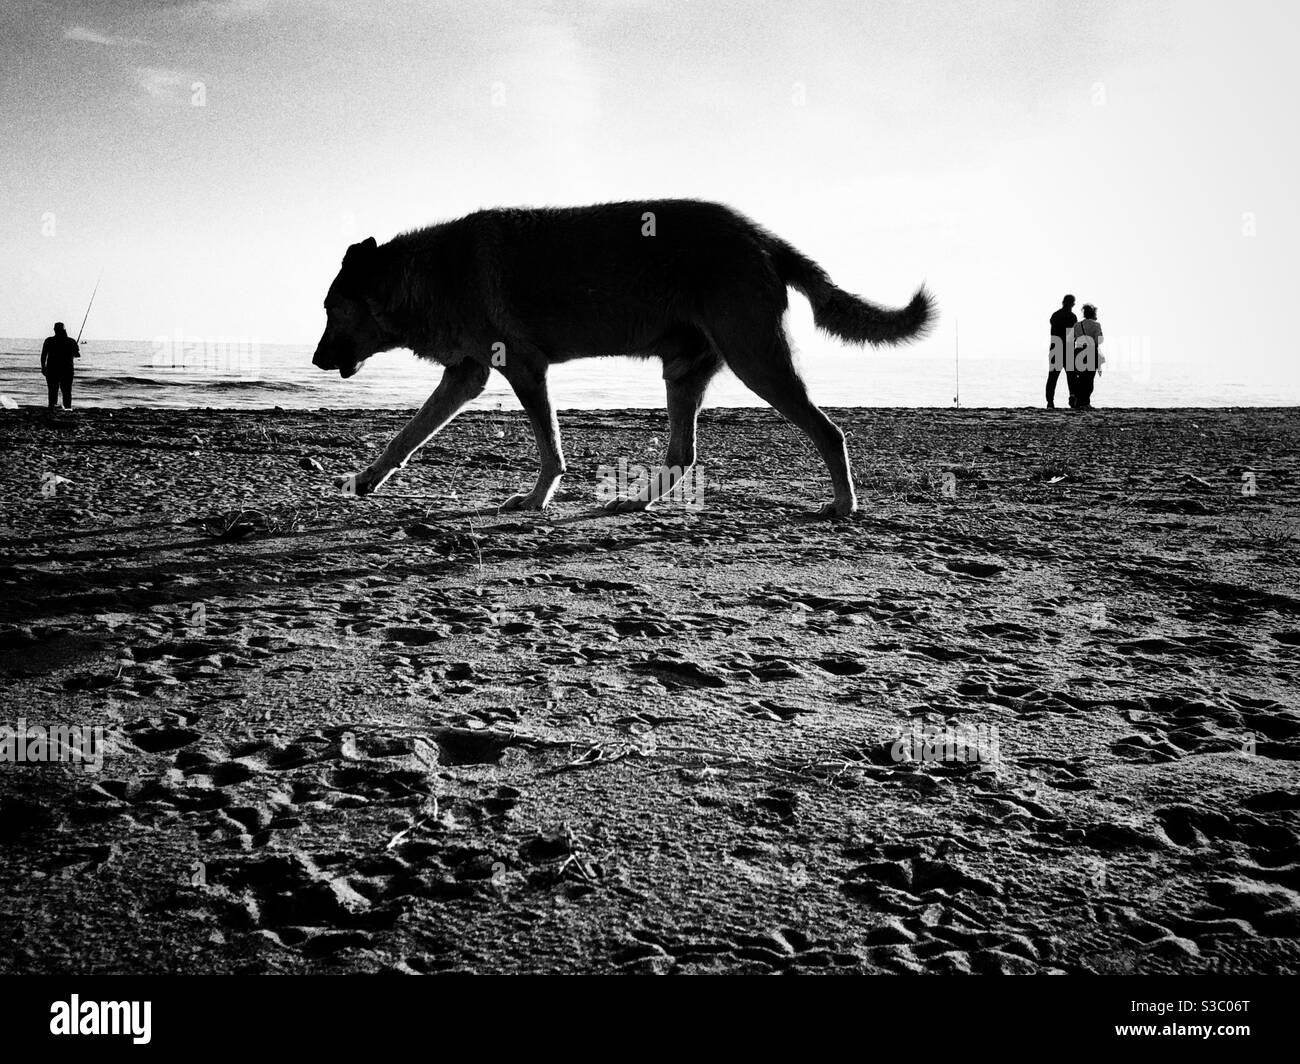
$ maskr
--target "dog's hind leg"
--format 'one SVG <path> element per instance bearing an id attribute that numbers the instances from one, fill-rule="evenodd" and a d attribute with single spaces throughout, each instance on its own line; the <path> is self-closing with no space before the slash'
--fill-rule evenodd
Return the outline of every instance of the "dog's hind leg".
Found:
<path id="1" fill-rule="evenodd" d="M 534 486 L 530 491 L 512 496 L 502 503 L 501 510 L 542 509 L 548 506 L 566 469 L 557 419 L 550 402 L 546 377 L 547 362 L 540 352 L 528 352 L 522 357 L 517 347 L 512 347 L 508 361 L 501 371 L 511 385 L 529 418 L 534 434 L 540 458 L 540 469 Z"/>
<path id="2" fill-rule="evenodd" d="M 728 365 L 742 382 L 808 436 L 827 465 L 833 484 L 834 498 L 817 512 L 823 518 L 846 516 L 856 510 L 857 504 L 843 433 L 810 399 L 804 382 L 797 371 L 783 328 L 778 324 L 771 335 L 756 343 L 735 337 L 715 336 L 719 348 Z"/>
<path id="3" fill-rule="evenodd" d="M 698 415 L 708 386 L 722 365 L 722 359 L 701 339 L 702 347 L 691 357 L 669 358 L 664 362 L 664 378 L 666 383 L 669 432 L 665 466 L 659 468 L 644 491 L 636 497 L 623 497 L 606 502 L 605 509 L 611 512 L 631 512 L 653 507 L 672 494 L 684 480 L 688 486 L 697 478 L 688 476 L 696 462 L 696 435 Z M 702 491 L 696 490 L 687 502 L 697 507 L 702 503 Z"/>
<path id="4" fill-rule="evenodd" d="M 379 458 L 362 472 L 340 478 L 337 482 L 346 493 L 364 496 L 376 491 L 396 469 L 404 467 L 413 452 L 451 421 L 466 403 L 477 397 L 484 389 L 490 374 L 490 368 L 468 359 L 446 368 L 438 386 L 414 417 L 397 434 Z"/>

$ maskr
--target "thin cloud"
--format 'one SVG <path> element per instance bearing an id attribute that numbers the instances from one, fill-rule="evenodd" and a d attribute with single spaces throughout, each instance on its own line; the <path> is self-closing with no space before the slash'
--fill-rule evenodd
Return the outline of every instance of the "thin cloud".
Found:
<path id="1" fill-rule="evenodd" d="M 103 34 L 83 26 L 73 26 L 66 29 L 64 33 L 64 39 L 110 47 L 130 47 L 150 43 L 142 38 L 107 34 Z"/>
<path id="2" fill-rule="evenodd" d="M 268 0 L 183 0 L 176 7 L 176 13 L 182 15 L 205 16 L 218 20 L 240 20 L 261 14 L 268 10 Z"/>
<path id="3" fill-rule="evenodd" d="M 180 71 L 171 69 L 154 67 L 133 67 L 132 72 L 133 79 L 138 86 L 151 96 L 158 99 L 174 99 L 181 87 L 189 84 L 189 76 Z"/>

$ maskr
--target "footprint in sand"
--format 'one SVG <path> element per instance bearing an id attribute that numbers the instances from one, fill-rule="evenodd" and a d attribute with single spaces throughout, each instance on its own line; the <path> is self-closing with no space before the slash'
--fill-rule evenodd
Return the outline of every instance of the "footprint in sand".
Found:
<path id="1" fill-rule="evenodd" d="M 946 562 L 944 567 L 952 572 L 962 575 L 980 578 L 989 578 L 1000 574 L 1005 571 L 1005 566 L 997 563 L 968 559 L 959 559 Z"/>

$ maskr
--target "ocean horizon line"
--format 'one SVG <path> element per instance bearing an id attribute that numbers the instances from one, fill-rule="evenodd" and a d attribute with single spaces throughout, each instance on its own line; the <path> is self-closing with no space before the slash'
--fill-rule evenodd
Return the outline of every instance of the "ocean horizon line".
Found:
<path id="1" fill-rule="evenodd" d="M 442 366 L 401 349 L 375 355 L 356 376 L 345 381 L 312 365 L 310 345 L 208 342 L 198 337 L 162 341 L 100 341 L 89 346 L 75 371 L 73 405 L 192 407 L 229 406 L 244 408 L 406 408 L 424 401 L 440 380 Z M 848 409 L 981 407 L 1003 409 L 1042 406 L 1049 359 L 1047 350 L 1035 357 L 963 355 L 959 362 L 906 349 L 855 350 L 832 347 L 798 351 L 796 358 L 814 401 Z M 1235 364 L 1167 366 L 1141 352 L 1116 351 L 1097 380 L 1096 403 L 1107 407 L 1154 408 L 1283 407 L 1300 404 L 1300 376 L 1275 374 L 1257 383 L 1235 378 Z M 610 356 L 559 362 L 548 373 L 554 404 L 561 409 L 635 409 L 665 405 L 661 365 L 653 358 Z M 0 394 L 15 403 L 40 404 L 48 388 L 39 371 L 40 340 L 0 339 Z M 726 368 L 710 384 L 707 405 L 742 408 L 766 405 Z M 517 399 L 505 379 L 495 374 L 470 408 L 514 407 Z"/>
<path id="2" fill-rule="evenodd" d="M 247 414 L 264 413 L 353 415 L 374 413 L 385 414 L 419 409 L 422 401 L 413 401 L 409 407 L 392 405 L 318 406 L 251 405 L 225 406 L 171 405 L 155 402 L 108 405 L 79 404 L 70 410 L 59 410 L 59 416 L 65 417 L 87 412 L 112 414 L 125 411 L 170 414 L 193 412 L 220 414 Z M 915 414 L 934 413 L 974 414 L 983 413 L 1041 413 L 1044 417 L 1069 416 L 1077 412 L 1061 406 L 1054 410 L 1044 409 L 1042 405 L 1026 403 L 1019 405 L 921 405 L 818 404 L 823 411 L 849 410 Z M 1129 415 L 1175 411 L 1216 416 L 1240 412 L 1252 413 L 1291 412 L 1300 408 L 1297 404 L 1208 406 L 1204 405 L 1120 406 L 1090 408 L 1085 415 L 1092 417 L 1114 414 Z M 557 413 L 567 412 L 597 416 L 649 411 L 666 415 L 664 404 L 647 404 L 643 406 L 553 406 Z M 752 405 L 705 405 L 700 412 L 701 418 L 709 414 L 742 413 L 769 410 L 776 419 L 782 417 L 767 404 L 760 401 Z M 523 409 L 467 405 L 457 416 L 495 417 L 505 413 L 524 415 Z M 25 411 L 45 413 L 46 404 L 29 402 L 10 407 L 0 406 L 0 416 Z"/>

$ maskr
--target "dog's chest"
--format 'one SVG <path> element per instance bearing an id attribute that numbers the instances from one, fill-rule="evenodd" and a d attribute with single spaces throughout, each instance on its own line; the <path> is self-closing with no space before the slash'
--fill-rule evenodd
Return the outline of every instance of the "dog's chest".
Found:
<path id="1" fill-rule="evenodd" d="M 418 357 L 435 362 L 445 367 L 457 365 L 468 359 L 487 361 L 491 355 L 490 345 L 471 335 L 470 331 L 450 323 L 442 323 L 419 342 L 412 345 L 412 350 Z"/>
<path id="2" fill-rule="evenodd" d="M 430 346 L 421 345 L 413 348 L 414 353 L 420 358 L 438 363 L 444 367 L 454 365 L 463 360 L 462 357 Z"/>

